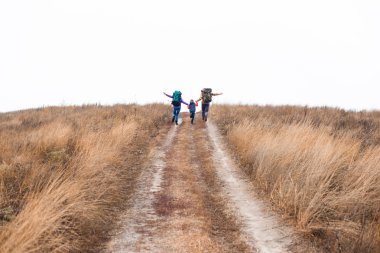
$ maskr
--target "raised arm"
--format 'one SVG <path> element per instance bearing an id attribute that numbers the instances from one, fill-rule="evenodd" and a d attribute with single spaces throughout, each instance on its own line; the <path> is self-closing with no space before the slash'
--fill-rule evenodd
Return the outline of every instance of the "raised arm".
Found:
<path id="1" fill-rule="evenodd" d="M 165 93 L 164 91 L 163 94 L 170 98 L 172 98 L 174 97 L 170 95 Z"/>

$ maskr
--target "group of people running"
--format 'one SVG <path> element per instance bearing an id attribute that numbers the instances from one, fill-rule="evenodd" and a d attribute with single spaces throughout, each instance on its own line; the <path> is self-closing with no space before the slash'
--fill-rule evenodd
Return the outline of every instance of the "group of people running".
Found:
<path id="1" fill-rule="evenodd" d="M 207 121 L 209 108 L 212 101 L 212 97 L 215 96 L 221 95 L 224 93 L 213 93 L 211 88 L 205 88 L 201 90 L 201 95 L 199 99 L 195 101 L 192 98 L 189 103 L 185 102 L 182 98 L 182 92 L 180 91 L 174 91 L 172 95 L 163 92 L 167 97 L 172 98 L 173 113 L 172 122 L 175 122 L 178 126 L 178 122 L 179 114 L 181 110 L 181 104 L 186 104 L 190 112 L 191 124 L 194 124 L 196 109 L 197 106 L 199 101 L 202 101 L 202 120 L 206 122 Z"/>

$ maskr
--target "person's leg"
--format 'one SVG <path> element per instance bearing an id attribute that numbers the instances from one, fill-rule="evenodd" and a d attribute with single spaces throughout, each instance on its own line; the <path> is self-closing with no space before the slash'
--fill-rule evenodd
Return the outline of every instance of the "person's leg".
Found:
<path id="1" fill-rule="evenodd" d="M 205 104 L 204 109 L 204 120 L 207 121 L 208 113 L 210 104 Z"/>
<path id="2" fill-rule="evenodd" d="M 195 123 L 194 122 L 195 114 L 193 111 L 191 114 L 190 112 L 191 124 Z"/>
<path id="3" fill-rule="evenodd" d="M 202 103 L 202 120 L 205 120 L 205 108 L 206 104 Z"/>
<path id="4" fill-rule="evenodd" d="M 176 107 L 175 112 L 175 120 L 176 124 L 178 124 L 178 120 L 180 109 L 180 107 Z"/>
<path id="5" fill-rule="evenodd" d="M 173 123 L 175 119 L 175 115 L 176 109 L 173 105 L 173 110 L 172 123 Z"/>

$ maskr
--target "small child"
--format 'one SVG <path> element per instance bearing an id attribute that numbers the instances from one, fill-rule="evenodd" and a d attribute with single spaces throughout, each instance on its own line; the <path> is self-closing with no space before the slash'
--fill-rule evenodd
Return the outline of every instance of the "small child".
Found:
<path id="1" fill-rule="evenodd" d="M 188 108 L 190 112 L 191 124 L 194 124 L 195 114 L 196 110 L 196 106 L 198 106 L 198 103 L 195 103 L 193 99 L 191 99 L 189 104 L 188 107 Z"/>

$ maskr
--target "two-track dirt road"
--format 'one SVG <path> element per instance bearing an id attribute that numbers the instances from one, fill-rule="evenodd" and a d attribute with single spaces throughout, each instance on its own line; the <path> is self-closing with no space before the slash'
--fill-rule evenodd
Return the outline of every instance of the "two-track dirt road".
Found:
<path id="1" fill-rule="evenodd" d="M 216 129 L 210 121 L 206 124 L 198 120 L 193 126 L 186 117 L 184 123 L 178 126 L 172 126 L 164 140 L 150 155 L 148 165 L 141 175 L 131 202 L 131 207 L 125 215 L 119 232 L 110 243 L 108 252 L 265 252 L 288 252 L 293 239 L 291 230 L 278 222 L 275 215 L 260 201 L 255 197 L 252 187 L 241 173 L 227 153 Z"/>

